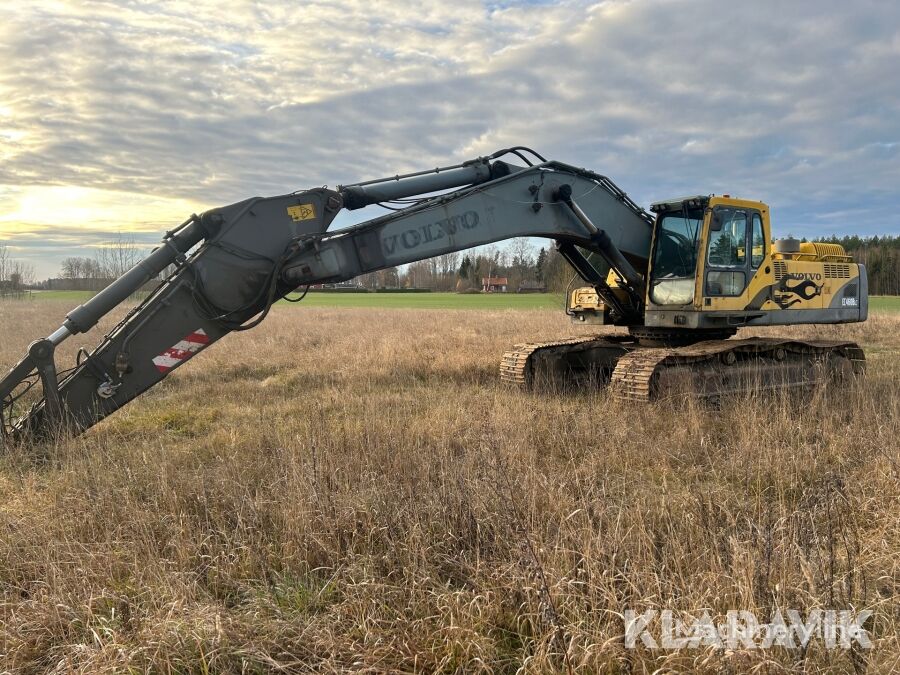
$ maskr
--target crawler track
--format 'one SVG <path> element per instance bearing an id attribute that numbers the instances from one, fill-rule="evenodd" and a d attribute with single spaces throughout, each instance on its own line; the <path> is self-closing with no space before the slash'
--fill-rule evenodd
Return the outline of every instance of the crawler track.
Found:
<path id="1" fill-rule="evenodd" d="M 500 378 L 502 382 L 523 389 L 527 389 L 533 386 L 535 379 L 548 375 L 548 373 L 538 373 L 538 363 L 548 356 L 564 365 L 570 356 L 589 347 L 593 344 L 606 344 L 606 340 L 599 336 L 589 336 L 553 341 L 524 343 L 514 346 L 513 350 L 503 353 L 500 365 Z"/>
<path id="2" fill-rule="evenodd" d="M 578 385 L 578 378 L 588 372 L 597 375 L 596 381 L 609 383 L 616 398 L 634 402 L 647 402 L 682 394 L 711 398 L 725 394 L 764 390 L 808 387 L 861 372 L 865 366 L 865 357 L 860 347 L 853 342 L 809 341 L 763 338 L 712 340 L 681 347 L 643 347 L 627 336 L 590 336 L 549 342 L 536 342 L 519 345 L 503 355 L 500 368 L 501 381 L 526 390 L 545 380 Z"/>
<path id="3" fill-rule="evenodd" d="M 859 346 L 851 342 L 786 340 L 782 339 L 751 338 L 740 340 L 709 341 L 678 348 L 661 348 L 639 347 L 621 358 L 612 374 L 611 384 L 614 395 L 621 400 L 645 402 L 674 395 L 685 394 L 708 397 L 751 391 L 809 387 L 863 371 L 866 358 Z"/>

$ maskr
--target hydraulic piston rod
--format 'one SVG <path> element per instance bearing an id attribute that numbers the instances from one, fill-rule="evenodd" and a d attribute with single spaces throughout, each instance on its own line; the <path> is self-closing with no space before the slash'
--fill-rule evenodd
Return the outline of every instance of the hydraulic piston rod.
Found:
<path id="1" fill-rule="evenodd" d="M 68 314 L 64 325 L 49 338 L 56 346 L 69 335 L 88 331 L 105 315 L 120 304 L 149 281 L 157 276 L 169 265 L 174 263 L 207 235 L 201 223 L 201 217 L 193 216 L 179 228 L 165 238 L 163 244 L 125 273 L 119 278 L 84 304 L 77 307 Z M 215 219 L 215 214 L 209 214 L 211 219 Z"/>
<path id="2" fill-rule="evenodd" d="M 557 193 L 557 198 L 568 206 L 579 221 L 591 234 L 593 240 L 599 249 L 601 254 L 615 271 L 627 282 L 639 303 L 642 299 L 644 294 L 644 283 L 642 277 L 624 257 L 606 232 L 598 228 L 576 202 L 572 198 L 572 190 L 570 185 L 561 185 Z"/>
<path id="3" fill-rule="evenodd" d="M 407 177 L 400 176 L 375 182 L 371 181 L 364 184 L 347 186 L 340 188 L 345 208 L 352 210 L 380 202 L 436 192 L 442 190 L 483 183 L 495 177 L 491 164 L 486 160 L 478 160 L 459 167 L 442 170 L 436 170 L 432 173 Z M 503 162 L 497 164 L 507 168 Z"/>

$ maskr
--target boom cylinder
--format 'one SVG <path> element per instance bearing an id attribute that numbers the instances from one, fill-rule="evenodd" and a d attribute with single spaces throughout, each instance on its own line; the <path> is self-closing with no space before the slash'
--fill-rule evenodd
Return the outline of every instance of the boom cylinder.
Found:
<path id="1" fill-rule="evenodd" d="M 88 301 L 69 312 L 63 326 L 51 336 L 51 341 L 57 344 L 70 335 L 88 331 L 105 315 L 142 287 L 146 283 L 159 275 L 166 267 L 182 258 L 188 250 L 205 238 L 206 232 L 199 217 L 193 216 L 182 227 L 164 239 L 163 244 L 125 273 L 115 281 Z M 208 219 L 215 220 L 218 214 L 209 214 Z"/>
<path id="2" fill-rule="evenodd" d="M 433 173 L 393 178 L 340 188 L 345 208 L 352 210 L 380 202 L 426 194 L 442 190 L 483 183 L 497 176 L 492 176 L 492 167 L 486 159 L 456 168 L 437 170 Z"/>
<path id="3" fill-rule="evenodd" d="M 570 208 L 576 217 L 591 234 L 593 241 L 597 246 L 601 254 L 607 261 L 629 284 L 637 296 L 639 303 L 644 295 L 644 283 L 642 277 L 626 259 L 612 241 L 606 231 L 598 228 L 576 202 L 572 199 L 572 190 L 570 185 L 564 184 L 558 189 L 556 197 Z"/>

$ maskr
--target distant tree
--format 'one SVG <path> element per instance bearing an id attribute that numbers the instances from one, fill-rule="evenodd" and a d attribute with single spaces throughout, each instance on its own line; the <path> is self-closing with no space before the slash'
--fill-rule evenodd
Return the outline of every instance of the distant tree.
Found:
<path id="1" fill-rule="evenodd" d="M 513 240 L 512 244 L 509 251 L 511 258 L 510 262 L 502 275 L 499 274 L 495 276 L 504 276 L 508 277 L 508 284 L 510 288 L 518 288 L 523 281 L 532 280 L 535 276 L 534 264 L 535 266 L 534 248 L 527 238 L 518 238 Z"/>
<path id="2" fill-rule="evenodd" d="M 468 281 L 472 288 L 481 288 L 481 277 L 488 276 L 488 271 L 490 268 L 490 261 L 483 256 L 479 255 L 474 258 L 468 269 Z"/>
<path id="3" fill-rule="evenodd" d="M 547 262 L 547 250 L 542 247 L 539 252 L 537 258 L 535 265 L 535 278 L 540 281 L 544 281 L 544 272 Z"/>
<path id="4" fill-rule="evenodd" d="M 9 272 L 8 268 L 9 262 L 8 247 L 4 244 L 0 244 L 0 282 L 7 281 Z"/>
<path id="5" fill-rule="evenodd" d="M 67 279 L 81 279 L 92 278 L 100 276 L 99 271 L 99 264 L 90 258 L 84 257 L 68 257 L 62 260 L 60 271 L 60 277 Z"/>
<path id="6" fill-rule="evenodd" d="M 436 259 L 428 259 L 409 264 L 406 269 L 403 281 L 403 285 L 407 287 L 435 289 L 439 279 L 439 275 L 437 263 Z"/>
<path id="7" fill-rule="evenodd" d="M 15 290 L 21 290 L 35 283 L 35 271 L 33 266 L 29 263 L 19 260 L 13 260 L 9 266 L 10 272 L 10 280 Z"/>
<path id="8" fill-rule="evenodd" d="M 465 280 L 469 277 L 470 273 L 470 269 L 472 265 L 472 262 L 468 255 L 463 257 L 463 258 L 458 270 L 457 276 Z"/>
<path id="9" fill-rule="evenodd" d="M 555 248 L 548 248 L 545 261 L 542 267 L 542 280 L 550 292 L 563 292 L 573 280 L 576 275 L 572 268 Z"/>
<path id="10" fill-rule="evenodd" d="M 400 288 L 400 281 L 398 269 L 395 267 L 390 267 L 376 272 L 377 282 L 377 287 L 382 288 Z"/>
<path id="11" fill-rule="evenodd" d="M 459 258 L 460 254 L 457 252 L 451 252 L 453 253 L 444 254 L 437 257 L 438 266 L 439 272 L 442 277 L 451 276 L 456 273 L 459 263 Z"/>
<path id="12" fill-rule="evenodd" d="M 9 257 L 9 251 L 7 246 L 0 244 L 0 285 L 7 290 L 18 292 L 23 290 L 34 283 L 35 279 L 35 273 L 34 268 L 31 264 L 21 260 L 14 259 Z"/>
<path id="13" fill-rule="evenodd" d="M 75 257 L 67 257 L 62 260 L 59 274 L 60 278 L 71 279 L 79 278 L 78 277 L 80 265 L 79 264 L 79 258 Z"/>
<path id="14" fill-rule="evenodd" d="M 414 262 L 407 265 L 401 282 L 403 286 L 422 288 L 441 291 L 449 291 L 456 288 L 458 280 L 457 278 L 460 266 L 458 253 L 453 252 Z"/>
<path id="15" fill-rule="evenodd" d="M 360 276 L 355 279 L 362 287 L 372 290 L 377 288 L 378 279 L 377 278 L 377 272 L 371 272 Z"/>
<path id="16" fill-rule="evenodd" d="M 534 265 L 533 252 L 533 247 L 526 238 L 517 238 L 512 241 L 510 248 L 511 262 L 511 266 L 524 274 Z"/>
<path id="17" fill-rule="evenodd" d="M 120 232 L 117 238 L 101 245 L 95 257 L 98 272 L 103 278 L 116 279 L 134 266 L 141 258 L 141 251 L 132 238 L 123 236 Z"/>

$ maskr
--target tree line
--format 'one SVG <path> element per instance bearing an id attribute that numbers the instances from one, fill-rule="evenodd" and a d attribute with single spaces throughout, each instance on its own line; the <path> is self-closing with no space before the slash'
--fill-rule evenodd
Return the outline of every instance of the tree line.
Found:
<path id="1" fill-rule="evenodd" d="M 117 239 L 106 243 L 99 247 L 92 256 L 72 256 L 63 258 L 58 276 L 63 282 L 61 286 L 74 290 L 100 290 L 135 265 L 146 253 L 138 247 L 133 240 L 120 235 Z"/>
<path id="2" fill-rule="evenodd" d="M 22 292 L 34 282 L 35 273 L 32 265 L 24 261 L 12 258 L 6 245 L 0 243 L 0 295 L 18 294 Z"/>
<path id="3" fill-rule="evenodd" d="M 552 245 L 536 248 L 527 239 L 515 239 L 507 247 L 489 246 L 463 253 L 452 253 L 410 264 L 403 270 L 391 268 L 359 277 L 356 281 L 369 289 L 402 287 L 425 288 L 437 291 L 462 291 L 481 288 L 483 279 L 487 277 L 506 277 L 508 289 L 514 293 L 524 282 L 534 282 L 543 286 L 549 292 L 564 292 L 572 283 L 579 284 L 573 270 Z M 873 295 L 900 295 L 900 236 L 882 236 L 864 237 L 852 236 L 821 238 L 816 241 L 841 244 L 856 261 L 866 265 L 869 282 L 869 292 Z"/>
<path id="4" fill-rule="evenodd" d="M 507 246 L 490 245 L 469 251 L 449 253 L 410 264 L 401 269 L 389 268 L 357 277 L 355 282 L 366 288 L 423 288 L 443 292 L 462 292 L 480 290 L 486 278 L 505 278 L 508 291 L 513 292 L 523 287 L 533 288 L 541 287 L 551 292 L 563 291 L 573 278 L 573 271 L 552 246 L 535 247 L 526 239 L 515 239 Z"/>
<path id="5" fill-rule="evenodd" d="M 113 280 L 119 277 L 138 262 L 145 253 L 131 240 L 120 236 L 117 240 L 109 242 L 98 248 L 93 257 L 70 256 L 62 260 L 59 275 L 64 282 L 63 286 L 75 290 L 100 290 Z M 37 285 L 34 267 L 30 263 L 12 257 L 8 246 L 0 242 L 0 295 L 17 295 Z M 39 285 L 47 285 L 45 281 Z"/>
<path id="6" fill-rule="evenodd" d="M 900 236 L 886 236 L 860 237 L 856 235 L 849 236 L 823 238 L 816 240 L 822 242 L 840 244 L 853 256 L 854 261 L 866 265 L 870 295 L 900 295 Z"/>
<path id="7" fill-rule="evenodd" d="M 543 286 L 549 292 L 563 292 L 573 281 L 575 273 L 553 246 L 536 247 L 526 239 L 516 239 L 506 246 L 486 246 L 471 251 L 449 253 L 410 264 L 401 269 L 389 268 L 361 276 L 355 282 L 367 288 L 425 288 L 443 292 L 481 290 L 483 278 L 506 278 L 508 290 L 515 292 L 522 284 Z M 816 241 L 841 244 L 856 261 L 866 265 L 869 279 L 869 293 L 875 295 L 900 295 L 900 236 L 863 237 L 849 236 L 821 238 Z M 62 261 L 59 276 L 76 284 L 85 280 L 107 281 L 117 278 L 137 263 L 143 253 L 131 240 L 120 238 L 99 248 L 92 257 L 67 257 Z M 10 258 L 6 247 L 0 245 L 0 287 L 25 287 L 34 281 L 34 272 L 30 265 Z"/>
<path id="8" fill-rule="evenodd" d="M 505 278 L 507 287 L 513 292 L 525 283 L 545 285 L 548 271 L 549 249 L 537 249 L 524 239 L 514 239 L 507 247 L 492 245 L 465 252 L 453 252 L 406 265 L 403 269 L 389 268 L 357 277 L 356 282 L 369 289 L 382 288 L 423 288 L 444 292 L 480 290 L 485 278 Z"/>

